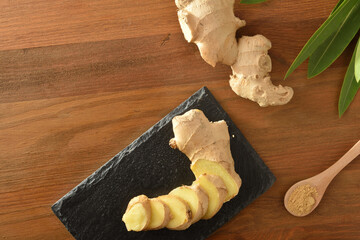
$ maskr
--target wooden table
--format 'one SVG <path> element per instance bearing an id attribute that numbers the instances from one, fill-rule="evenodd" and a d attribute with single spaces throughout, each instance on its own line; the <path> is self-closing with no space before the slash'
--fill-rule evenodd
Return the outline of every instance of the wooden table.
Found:
<path id="1" fill-rule="evenodd" d="M 339 174 L 329 188 L 320 206 L 308 217 L 296 218 L 287 213 L 283 205 L 283 197 L 287 189 L 295 182 L 318 173 L 337 161 L 360 137 L 360 98 L 359 93 L 347 112 L 339 120 L 337 108 L 340 87 L 355 43 L 326 71 L 314 79 L 306 80 L 306 64 L 304 64 L 283 83 L 282 79 L 290 64 L 307 40 L 326 18 L 337 0 L 300 1 L 270 0 L 266 3 L 258 5 L 235 5 L 235 15 L 247 20 L 247 27 L 240 30 L 240 34 L 263 34 L 272 41 L 273 47 L 270 52 L 273 64 L 272 78 L 275 83 L 294 87 L 295 95 L 291 102 L 285 106 L 261 108 L 256 104 L 236 96 L 228 85 L 230 67 L 219 64 L 214 69 L 202 60 L 196 46 L 185 41 L 179 26 L 174 2 L 161 0 L 109 0 L 69 1 L 28 0 L 0 1 L 0 239 L 73 239 L 51 210 L 51 205 L 114 155 L 134 140 L 179 104 L 204 85 L 208 87 L 277 177 L 277 181 L 272 188 L 211 236 L 209 239 L 360 239 L 360 160 L 356 160 Z"/>

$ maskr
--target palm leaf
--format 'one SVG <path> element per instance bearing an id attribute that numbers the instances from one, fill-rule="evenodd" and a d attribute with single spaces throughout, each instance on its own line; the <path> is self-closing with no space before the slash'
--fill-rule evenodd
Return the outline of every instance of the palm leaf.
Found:
<path id="1" fill-rule="evenodd" d="M 309 58 L 308 71 L 308 78 L 311 78 L 321 73 L 327 68 L 338 58 L 348 45 L 354 37 L 358 31 L 360 27 L 360 4 L 355 5 L 343 20 L 341 24 L 335 32 L 331 34 L 329 38 L 324 41 L 314 52 Z"/>
<path id="2" fill-rule="evenodd" d="M 357 82 L 355 78 L 354 68 L 355 66 L 355 59 L 356 51 L 354 51 L 354 53 L 352 57 L 348 68 L 344 79 L 340 94 L 338 106 L 339 116 L 340 118 L 349 106 L 356 94 L 360 86 L 360 82 Z M 356 49 L 359 47 L 360 43 L 360 37 L 355 48 Z"/>
<path id="3" fill-rule="evenodd" d="M 355 67 L 354 65 L 355 69 L 354 71 L 355 75 L 355 78 L 358 83 L 360 82 L 360 44 L 357 44 L 357 46 L 355 50 Z"/>
<path id="4" fill-rule="evenodd" d="M 345 0 L 339 0 L 339 1 L 332 11 L 331 14 L 333 14 L 336 10 L 344 1 Z"/>
<path id="5" fill-rule="evenodd" d="M 313 35 L 305 45 L 288 70 L 286 74 L 284 80 L 303 62 L 331 35 L 334 31 L 336 29 L 340 26 L 348 14 L 352 9 L 360 4 L 360 0 L 345 0 L 337 9 L 334 13 L 329 16 L 329 17 L 322 25 Z"/>

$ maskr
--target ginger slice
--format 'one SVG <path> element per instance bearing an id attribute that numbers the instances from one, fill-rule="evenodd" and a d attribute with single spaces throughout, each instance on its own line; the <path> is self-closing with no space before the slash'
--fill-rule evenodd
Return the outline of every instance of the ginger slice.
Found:
<path id="1" fill-rule="evenodd" d="M 171 217 L 170 216 L 170 211 L 169 207 L 160 200 L 156 198 L 152 198 L 154 199 L 150 199 L 151 215 L 151 217 L 150 222 L 147 228 L 147 230 L 155 230 L 163 228 L 169 223 Z"/>
<path id="2" fill-rule="evenodd" d="M 223 164 L 219 163 L 220 162 L 211 161 L 203 159 L 198 159 L 191 164 L 191 169 L 197 178 L 202 174 L 211 174 L 219 176 L 221 178 L 225 185 L 227 190 L 227 193 L 225 201 L 228 201 L 238 194 L 240 186 L 241 186 L 241 180 L 239 176 L 234 170 L 233 168 L 226 169 Z"/>
<path id="3" fill-rule="evenodd" d="M 227 193 L 226 187 L 224 183 L 221 178 L 215 175 L 205 174 L 200 174 L 202 175 L 198 176 L 195 182 L 200 185 L 203 190 L 204 188 L 204 190 L 208 196 L 208 207 L 206 212 L 202 218 L 203 219 L 209 219 L 211 218 L 219 211 L 223 204 L 225 200 Z"/>
<path id="4" fill-rule="evenodd" d="M 145 229 L 146 229 L 150 222 L 151 211 L 150 206 L 150 202 L 148 198 L 144 195 L 140 195 L 131 199 L 129 203 L 125 213 L 123 216 L 122 220 L 125 224 L 128 231 L 141 231 Z"/>
<path id="5" fill-rule="evenodd" d="M 194 184 L 190 186 L 183 186 L 176 188 L 169 193 L 169 195 L 173 195 L 178 197 L 184 200 L 190 207 L 192 214 L 192 219 L 191 224 L 195 223 L 195 222 L 199 221 L 206 212 L 208 207 L 208 196 L 200 186 L 201 185 L 194 183 L 196 184 Z"/>
<path id="6" fill-rule="evenodd" d="M 166 224 L 166 228 L 173 230 L 183 230 L 187 228 L 191 225 L 191 210 L 189 206 L 185 201 L 180 198 L 176 196 L 168 195 L 163 195 L 158 197 L 158 199 L 168 206 L 170 210 L 171 218 L 167 225 Z"/>

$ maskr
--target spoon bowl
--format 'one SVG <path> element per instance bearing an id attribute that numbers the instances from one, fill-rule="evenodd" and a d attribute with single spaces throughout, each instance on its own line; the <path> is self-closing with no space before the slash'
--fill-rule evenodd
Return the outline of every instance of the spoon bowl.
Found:
<path id="1" fill-rule="evenodd" d="M 309 214 L 317 207 L 321 200 L 323 196 L 323 193 L 320 192 L 318 187 L 311 182 L 311 178 L 310 178 L 298 182 L 288 189 L 288 190 L 285 195 L 284 200 L 284 205 L 288 212 L 293 215 L 298 217 L 302 217 L 307 215 Z M 298 187 L 303 185 L 309 185 L 315 188 L 317 192 L 317 194 L 312 196 L 315 200 L 315 204 L 312 206 L 311 210 L 303 214 L 298 214 L 292 211 L 290 207 L 289 206 L 289 199 L 294 190 Z"/>
<path id="2" fill-rule="evenodd" d="M 307 215 L 311 213 L 319 204 L 328 186 L 333 179 L 340 171 L 360 154 L 360 139 L 349 151 L 334 164 L 324 171 L 312 177 L 298 182 L 289 188 L 284 197 L 284 205 L 287 210 L 293 215 L 298 217 L 302 217 Z M 289 205 L 289 199 L 291 195 L 297 187 L 307 184 L 315 188 L 317 192 L 317 194 L 311 197 L 315 198 L 315 202 L 311 209 L 303 214 L 298 214 L 292 211 Z"/>

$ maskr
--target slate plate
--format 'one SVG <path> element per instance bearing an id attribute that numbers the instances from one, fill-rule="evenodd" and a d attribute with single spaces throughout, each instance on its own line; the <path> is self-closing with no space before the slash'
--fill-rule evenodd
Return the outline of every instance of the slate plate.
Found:
<path id="1" fill-rule="evenodd" d="M 53 205 L 52 210 L 76 239 L 90 240 L 143 239 L 169 240 L 174 239 L 184 240 L 199 239 L 204 239 L 236 215 L 244 208 L 272 186 L 275 180 L 274 176 L 216 100 L 207 88 L 203 87 L 123 150 L 101 167 Z M 169 140 L 173 137 L 172 125 L 171 121 L 173 117 L 195 108 L 202 110 L 211 121 L 226 120 L 231 138 L 231 149 L 235 164 L 235 169 L 240 175 L 243 182 L 239 194 L 232 200 L 224 204 L 222 208 L 212 219 L 199 221 L 186 230 L 182 231 L 173 231 L 165 229 L 155 231 L 137 232 L 127 232 L 124 224 L 121 220 L 129 201 L 132 197 L 142 194 L 153 197 L 167 193 L 174 188 L 183 184 L 189 185 L 195 179 L 190 169 L 190 161 L 180 151 L 171 149 L 168 144 Z"/>

